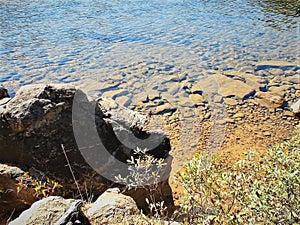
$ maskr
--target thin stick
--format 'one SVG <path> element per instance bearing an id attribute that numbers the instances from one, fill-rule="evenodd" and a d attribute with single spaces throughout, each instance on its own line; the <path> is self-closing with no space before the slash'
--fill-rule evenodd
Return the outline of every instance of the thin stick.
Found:
<path id="1" fill-rule="evenodd" d="M 10 215 L 10 216 L 7 220 L 6 225 L 10 224 L 9 223 L 12 219 L 13 215 L 15 212 L 15 208 L 14 208 Z"/>
<path id="2" fill-rule="evenodd" d="M 73 179 L 75 183 L 79 193 L 82 201 L 83 201 L 83 197 L 79 187 L 78 183 L 76 179 L 73 171 L 70 164 L 68 157 L 63 144 L 61 146 L 67 162 L 67 164 L 72 175 Z"/>

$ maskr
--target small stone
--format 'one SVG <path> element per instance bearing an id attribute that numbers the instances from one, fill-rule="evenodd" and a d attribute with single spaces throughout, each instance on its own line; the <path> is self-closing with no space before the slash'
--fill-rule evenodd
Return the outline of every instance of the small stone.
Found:
<path id="1" fill-rule="evenodd" d="M 271 133 L 268 131 L 266 131 L 262 133 L 266 136 L 271 136 Z"/>
<path id="2" fill-rule="evenodd" d="M 279 68 L 272 68 L 270 69 L 269 70 L 269 71 L 272 75 L 277 76 L 279 76 L 283 74 L 283 70 Z"/>
<path id="3" fill-rule="evenodd" d="M 294 117 L 294 113 L 290 111 L 285 111 L 283 114 L 283 116 L 292 117 Z"/>
<path id="4" fill-rule="evenodd" d="M 286 93 L 290 90 L 292 86 L 290 85 L 279 85 L 281 86 L 276 87 L 278 86 L 273 86 L 268 88 L 268 90 L 276 95 L 281 96 L 281 97 L 285 96 Z"/>
<path id="5" fill-rule="evenodd" d="M 204 119 L 209 119 L 211 117 L 211 113 L 207 112 L 209 113 L 207 113 L 204 115 Z"/>
<path id="6" fill-rule="evenodd" d="M 245 115 L 242 113 L 237 113 L 232 117 L 235 118 L 244 118 Z"/>
<path id="7" fill-rule="evenodd" d="M 224 119 L 220 120 L 217 120 L 216 123 L 218 125 L 225 125 L 226 124 L 226 120 L 222 120 Z"/>
<path id="8" fill-rule="evenodd" d="M 239 80 L 245 83 L 252 88 L 256 90 L 259 90 L 260 87 L 264 87 L 266 83 L 266 78 L 265 78 L 262 76 L 258 76 L 251 73 L 247 73 L 238 71 L 225 71 L 224 74 L 232 78 L 233 79 Z"/>
<path id="9" fill-rule="evenodd" d="M 283 80 L 293 84 L 297 86 L 299 86 L 300 82 L 299 74 L 297 75 L 289 76 L 281 78 L 283 79 Z"/>
<path id="10" fill-rule="evenodd" d="M 228 123 L 235 123 L 235 120 L 230 118 L 227 118 L 224 120 Z"/>
<path id="11" fill-rule="evenodd" d="M 172 113 L 176 111 L 176 108 L 172 105 L 169 103 L 165 103 L 167 104 L 163 104 L 156 107 L 156 108 L 152 114 L 156 115 L 160 115 L 168 113 Z"/>
<path id="12" fill-rule="evenodd" d="M 125 107 L 128 107 L 131 103 L 131 99 L 127 96 L 119 96 L 121 97 L 117 97 L 116 100 L 117 103 Z"/>
<path id="13" fill-rule="evenodd" d="M 202 103 L 203 101 L 204 103 L 204 97 L 202 95 L 196 94 L 190 94 L 189 97 L 194 104 L 194 105 L 198 105 Z"/>
<path id="14" fill-rule="evenodd" d="M 130 93 L 127 90 L 119 89 L 115 90 L 108 91 L 103 93 L 102 96 L 107 97 L 105 98 L 110 98 L 115 100 L 118 97 L 127 95 Z"/>
<path id="15" fill-rule="evenodd" d="M 217 103 L 222 103 L 223 99 L 224 98 L 220 95 L 216 95 L 214 98 L 214 102 Z"/>
<path id="16" fill-rule="evenodd" d="M 192 94 L 200 94 L 201 95 L 203 91 L 202 90 L 201 86 L 198 84 L 193 84 L 193 85 L 190 90 Z"/>
<path id="17" fill-rule="evenodd" d="M 234 106 L 239 104 L 238 101 L 232 98 L 224 98 L 224 100 L 225 104 L 230 106 Z"/>
<path id="18" fill-rule="evenodd" d="M 147 91 L 147 99 L 151 101 L 152 101 L 156 99 L 160 99 L 161 98 L 160 93 L 156 90 L 152 90 L 154 89 Z"/>
<path id="19" fill-rule="evenodd" d="M 2 87 L 0 87 L 0 100 L 4 98 L 8 98 L 7 97 L 9 98 L 10 97 L 8 93 L 7 89 L 6 89 Z"/>

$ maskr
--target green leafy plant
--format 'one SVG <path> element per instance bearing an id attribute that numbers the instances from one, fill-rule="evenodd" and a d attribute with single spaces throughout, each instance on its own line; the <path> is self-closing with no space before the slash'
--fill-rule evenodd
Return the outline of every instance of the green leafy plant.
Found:
<path id="1" fill-rule="evenodd" d="M 216 157 L 207 155 L 196 155 L 187 165 L 184 172 L 178 173 L 177 178 L 185 189 L 186 193 L 185 200 L 181 206 L 181 214 L 183 215 L 185 223 L 190 224 L 300 224 L 300 135 L 299 133 L 293 138 L 284 144 L 275 146 L 267 151 L 261 156 L 251 151 L 246 152 L 244 159 L 239 161 L 230 169 L 218 164 Z"/>
<path id="2" fill-rule="evenodd" d="M 167 207 L 165 206 L 163 201 L 159 202 L 155 200 L 155 193 L 158 189 L 158 185 L 160 181 L 161 177 L 161 172 L 162 168 L 166 165 L 163 161 L 163 159 L 157 159 L 147 153 L 147 149 L 142 149 L 138 148 L 134 150 L 135 157 L 132 156 L 127 162 L 129 166 L 128 165 L 129 175 L 125 177 L 119 175 L 115 177 L 116 182 L 122 183 L 126 185 L 126 190 L 142 188 L 149 192 L 149 198 L 146 198 L 145 200 L 149 207 L 150 213 L 156 221 L 157 225 L 161 219 L 165 217 L 165 214 Z M 143 214 L 138 218 L 141 222 L 137 224 L 152 224 L 150 219 Z"/>

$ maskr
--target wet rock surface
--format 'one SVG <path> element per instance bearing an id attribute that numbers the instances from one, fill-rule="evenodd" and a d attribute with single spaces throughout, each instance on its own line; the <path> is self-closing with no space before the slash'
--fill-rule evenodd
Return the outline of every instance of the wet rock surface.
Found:
<path id="1" fill-rule="evenodd" d="M 143 127 L 146 122 L 146 117 L 122 107 L 113 101 L 101 97 L 98 101 L 90 100 L 84 93 L 69 85 L 35 85 L 23 87 L 12 100 L 0 109 L 0 136 L 1 146 L 0 151 L 1 155 L 0 159 L 1 163 L 8 163 L 16 165 L 25 170 L 34 170 L 39 178 L 46 176 L 58 181 L 64 187 L 65 195 L 71 197 L 77 195 L 77 189 L 66 161 L 62 147 L 62 143 L 82 192 L 88 186 L 93 188 L 93 194 L 102 194 L 107 188 L 117 184 L 108 179 L 126 171 L 112 170 L 120 168 L 115 163 L 122 162 L 122 167 L 126 168 L 126 160 L 132 156 L 134 148 L 145 139 L 150 136 L 160 141 L 149 153 L 156 157 L 165 159 L 169 158 L 170 143 L 162 131 L 155 131 L 147 130 Z M 168 191 L 158 190 L 157 197 L 163 199 L 172 205 L 172 195 L 167 180 L 171 165 L 170 162 L 162 172 L 161 176 L 165 178 L 158 189 L 162 188 Z M 144 189 L 140 189 L 138 193 L 130 192 L 140 208 L 147 208 L 144 200 L 147 195 Z M 127 142 L 130 137 L 135 137 L 138 142 Z M 76 104 L 77 114 L 71 111 Z M 75 92 L 77 96 L 74 100 Z"/>

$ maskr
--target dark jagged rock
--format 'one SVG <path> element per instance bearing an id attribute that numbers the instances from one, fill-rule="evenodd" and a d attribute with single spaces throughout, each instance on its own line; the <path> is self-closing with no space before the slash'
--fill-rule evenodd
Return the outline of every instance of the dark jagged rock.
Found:
<path id="1" fill-rule="evenodd" d="M 173 199 L 167 179 L 170 171 L 170 142 L 161 131 L 146 131 L 143 127 L 148 118 L 123 107 L 113 101 L 103 98 L 97 100 L 89 100 L 85 93 L 69 85 L 33 85 L 22 87 L 13 99 L 0 109 L 0 162 L 14 164 L 25 170 L 35 171 L 37 178 L 46 176 L 57 181 L 64 186 L 65 196 L 72 197 L 77 194 L 76 186 L 67 164 L 61 145 L 63 145 L 75 176 L 83 192 L 86 190 L 86 186 L 91 187 L 94 195 L 98 195 L 104 192 L 108 187 L 119 185 L 111 181 L 113 177 L 119 173 L 126 175 L 126 162 L 133 154 L 133 149 L 137 147 L 145 148 L 151 146 L 149 153 L 158 158 L 166 159 L 169 163 L 161 172 L 162 181 L 156 193 L 158 197 L 173 206 Z M 137 191 L 128 193 L 136 200 L 139 207 L 147 208 L 144 200 L 147 195 L 143 188 Z"/>

